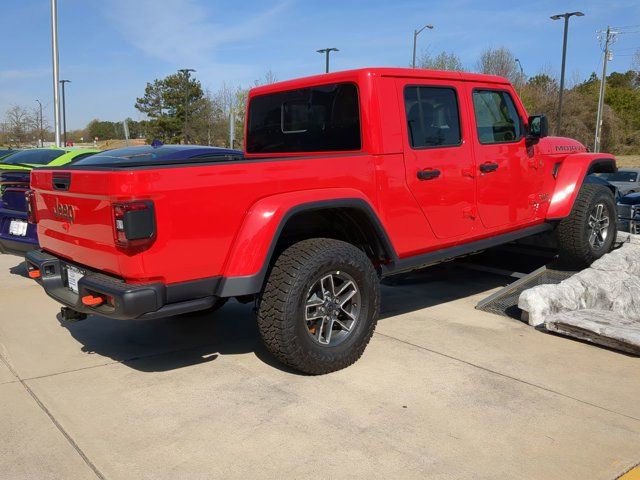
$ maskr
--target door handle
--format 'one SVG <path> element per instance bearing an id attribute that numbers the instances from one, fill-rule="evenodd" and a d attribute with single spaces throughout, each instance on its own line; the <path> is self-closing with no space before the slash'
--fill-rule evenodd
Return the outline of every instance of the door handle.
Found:
<path id="1" fill-rule="evenodd" d="M 429 180 L 434 179 L 440 176 L 441 172 L 437 169 L 426 169 L 424 170 L 419 170 L 417 173 L 417 178 L 422 181 L 423 180 Z"/>
<path id="2" fill-rule="evenodd" d="M 492 172 L 498 169 L 499 165 L 498 163 L 487 162 L 480 165 L 480 170 L 481 172 L 486 173 Z"/>

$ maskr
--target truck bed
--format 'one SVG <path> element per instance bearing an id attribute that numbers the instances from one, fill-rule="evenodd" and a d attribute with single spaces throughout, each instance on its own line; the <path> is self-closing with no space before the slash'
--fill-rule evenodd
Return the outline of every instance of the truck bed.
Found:
<path id="1" fill-rule="evenodd" d="M 348 155 L 277 159 L 235 159 L 231 161 L 169 161 L 158 165 L 140 164 L 131 162 L 108 166 L 78 166 L 62 169 L 44 169 L 32 173 L 32 187 L 36 193 L 35 199 L 40 243 L 44 250 L 80 264 L 117 276 L 131 282 L 161 281 L 171 283 L 221 275 L 232 242 L 252 204 L 264 197 L 276 194 L 323 187 L 346 187 L 365 192 L 375 199 L 375 179 L 371 157 L 364 155 Z M 114 237 L 112 203 L 132 200 L 153 200 L 157 225 L 157 239 L 146 251 L 129 254 L 116 247 Z M 75 212 L 73 220 L 54 215 L 55 206 L 70 208 Z M 68 178 L 68 190 L 54 187 L 56 178 Z"/>

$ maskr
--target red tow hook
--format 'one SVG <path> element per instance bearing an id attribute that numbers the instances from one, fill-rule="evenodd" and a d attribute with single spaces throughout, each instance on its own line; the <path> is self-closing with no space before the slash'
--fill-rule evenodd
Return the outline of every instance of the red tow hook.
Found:
<path id="1" fill-rule="evenodd" d="M 29 270 L 28 272 L 28 276 L 33 279 L 36 279 L 41 277 L 41 273 L 39 269 L 35 269 L 33 270 Z"/>
<path id="2" fill-rule="evenodd" d="M 104 303 L 104 299 L 102 297 L 90 295 L 87 295 L 82 297 L 82 303 L 87 306 L 94 307 L 96 307 Z"/>

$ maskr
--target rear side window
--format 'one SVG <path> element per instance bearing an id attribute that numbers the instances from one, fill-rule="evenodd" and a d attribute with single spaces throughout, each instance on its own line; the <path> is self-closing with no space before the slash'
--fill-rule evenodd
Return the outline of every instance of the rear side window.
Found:
<path id="1" fill-rule="evenodd" d="M 252 97 L 249 107 L 249 120 L 246 147 L 248 153 L 274 153 L 360 150 L 361 144 L 359 105 L 357 86 L 349 83 L 340 83 Z"/>
<path id="2" fill-rule="evenodd" d="M 597 176 L 606 180 L 610 182 L 636 182 L 638 174 L 636 172 L 619 170 L 618 172 L 614 173 L 600 173 L 594 174 Z"/>
<path id="3" fill-rule="evenodd" d="M 442 147 L 460 145 L 461 138 L 458 103 L 455 90 L 451 88 L 437 87 L 409 86 L 404 89 L 404 97 L 410 146 L 415 149 L 433 147 Z"/>
<path id="4" fill-rule="evenodd" d="M 483 144 L 490 144 L 512 142 L 519 140 L 522 136 L 523 132 L 523 125 L 516 108 L 510 95 L 504 91 L 482 90 L 477 90 L 473 92 L 473 101 L 479 141 Z"/>

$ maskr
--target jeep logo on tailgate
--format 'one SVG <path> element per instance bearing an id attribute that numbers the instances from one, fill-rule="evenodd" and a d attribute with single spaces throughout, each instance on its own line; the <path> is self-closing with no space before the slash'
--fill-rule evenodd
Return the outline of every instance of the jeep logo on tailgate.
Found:
<path id="1" fill-rule="evenodd" d="M 54 216 L 59 218 L 64 219 L 72 223 L 74 222 L 75 213 L 74 211 L 74 207 L 70 205 L 60 203 L 56 197 L 54 209 L 52 210 Z"/>

